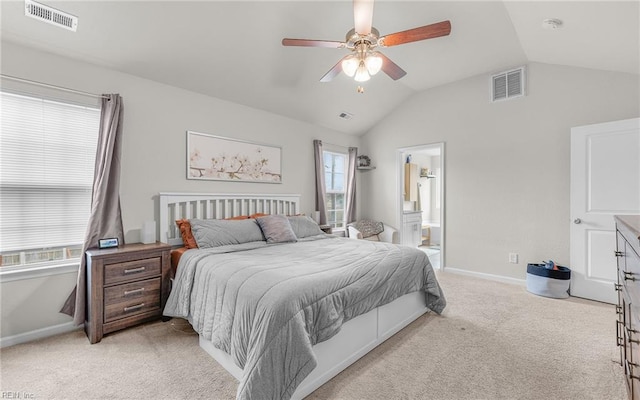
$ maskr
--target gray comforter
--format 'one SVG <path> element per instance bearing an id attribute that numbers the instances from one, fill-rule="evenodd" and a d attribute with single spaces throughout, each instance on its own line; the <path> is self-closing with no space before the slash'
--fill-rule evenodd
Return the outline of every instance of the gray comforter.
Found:
<path id="1" fill-rule="evenodd" d="M 426 254 L 420 250 L 378 242 L 321 236 L 304 239 L 296 243 L 269 245 L 262 241 L 186 252 L 181 258 L 172 290 L 163 315 L 189 319 L 197 332 L 216 347 L 231 355 L 234 361 L 243 371 L 237 394 L 237 399 L 289 399 L 302 380 L 317 366 L 311 347 L 334 336 L 346 321 L 408 293 L 424 290 L 427 308 L 439 313 L 444 309 L 446 302 Z"/>

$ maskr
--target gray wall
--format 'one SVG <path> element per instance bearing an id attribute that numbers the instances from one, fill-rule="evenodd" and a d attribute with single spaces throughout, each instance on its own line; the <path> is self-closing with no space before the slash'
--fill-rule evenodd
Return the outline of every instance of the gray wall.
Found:
<path id="1" fill-rule="evenodd" d="M 161 191 L 174 191 L 208 193 L 301 193 L 301 212 L 310 213 L 315 209 L 314 170 L 312 140 L 317 138 L 343 146 L 358 146 L 360 137 L 346 135 L 233 103 L 176 88 L 148 80 L 3 42 L 2 47 L 2 73 L 94 93 L 121 93 L 125 104 L 121 185 L 120 191 L 126 242 L 139 241 L 139 231 L 144 221 L 157 219 L 154 195 Z M 196 181 L 186 180 L 186 129 L 195 131 L 283 146 L 283 184 L 278 184 Z M 4 281 L 0 284 L 2 309 L 0 339 L 68 322 L 69 318 L 57 312 L 75 283 L 75 272 L 50 277 L 15 281 Z"/>
<path id="2" fill-rule="evenodd" d="M 528 96 L 491 104 L 489 97 L 489 75 L 482 75 L 418 93 L 400 106 L 365 136 L 361 148 L 377 164 L 377 169 L 363 178 L 361 197 L 369 200 L 363 203 L 362 216 L 382 219 L 391 224 L 396 224 L 396 153 L 394 149 L 445 141 L 445 225 L 446 266 L 510 278 L 525 279 L 526 263 L 552 259 L 564 265 L 569 265 L 569 181 L 570 129 L 575 126 L 639 117 L 639 77 L 635 75 L 533 63 L 528 68 Z M 508 264 L 509 252 L 520 253 L 520 264 Z"/>

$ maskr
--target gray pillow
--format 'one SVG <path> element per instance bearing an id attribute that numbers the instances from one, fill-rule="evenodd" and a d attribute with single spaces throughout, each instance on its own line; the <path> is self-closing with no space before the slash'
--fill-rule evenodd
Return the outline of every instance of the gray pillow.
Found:
<path id="1" fill-rule="evenodd" d="M 297 238 L 302 238 L 319 235 L 324 233 L 317 224 L 314 220 L 307 216 L 289 216 L 288 219 L 293 230 Z"/>
<path id="2" fill-rule="evenodd" d="M 282 215 L 271 215 L 269 216 L 257 218 L 256 220 L 266 239 L 267 243 L 272 243 L 295 242 L 298 240 L 292 228 L 288 218 Z"/>
<path id="3" fill-rule="evenodd" d="M 209 248 L 227 245 L 238 244 L 256 241 L 265 241 L 260 228 L 254 219 L 241 220 L 191 219 L 190 222 L 193 235 L 197 243 L 199 248 Z"/>

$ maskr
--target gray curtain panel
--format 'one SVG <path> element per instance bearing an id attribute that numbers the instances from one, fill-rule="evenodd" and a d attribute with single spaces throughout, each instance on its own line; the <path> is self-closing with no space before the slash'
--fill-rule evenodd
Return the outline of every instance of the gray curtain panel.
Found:
<path id="1" fill-rule="evenodd" d="M 347 186 L 346 188 L 345 211 L 346 222 L 349 223 L 354 221 L 356 217 L 356 183 L 357 151 L 357 147 L 349 147 L 348 152 Z"/>
<path id="2" fill-rule="evenodd" d="M 97 248 L 99 238 L 118 238 L 120 246 L 124 244 L 124 237 L 119 195 L 119 184 L 120 180 L 123 106 L 122 98 L 117 94 L 107 94 L 102 100 L 100 127 L 98 139 L 93 181 L 91 212 L 83 246 L 83 254 L 88 248 Z M 86 312 L 86 257 L 82 256 L 76 286 L 60 312 L 73 316 L 75 325 L 84 324 Z"/>
<path id="3" fill-rule="evenodd" d="M 323 225 L 327 223 L 326 194 L 326 189 L 324 173 L 325 172 L 324 165 L 322 140 L 314 140 L 313 143 L 314 147 L 316 182 L 316 209 L 319 213 L 319 224 Z"/>

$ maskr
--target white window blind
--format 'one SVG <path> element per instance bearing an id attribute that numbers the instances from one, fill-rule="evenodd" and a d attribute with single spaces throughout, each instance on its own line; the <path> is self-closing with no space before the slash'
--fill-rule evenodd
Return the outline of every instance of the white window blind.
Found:
<path id="1" fill-rule="evenodd" d="M 1 119 L 0 154 L 0 251 L 3 266 L 48 262 L 79 256 L 78 248 L 82 245 L 90 212 L 90 206 L 96 148 L 100 117 L 100 110 L 94 107 L 82 106 L 4 92 L 0 92 Z"/>

